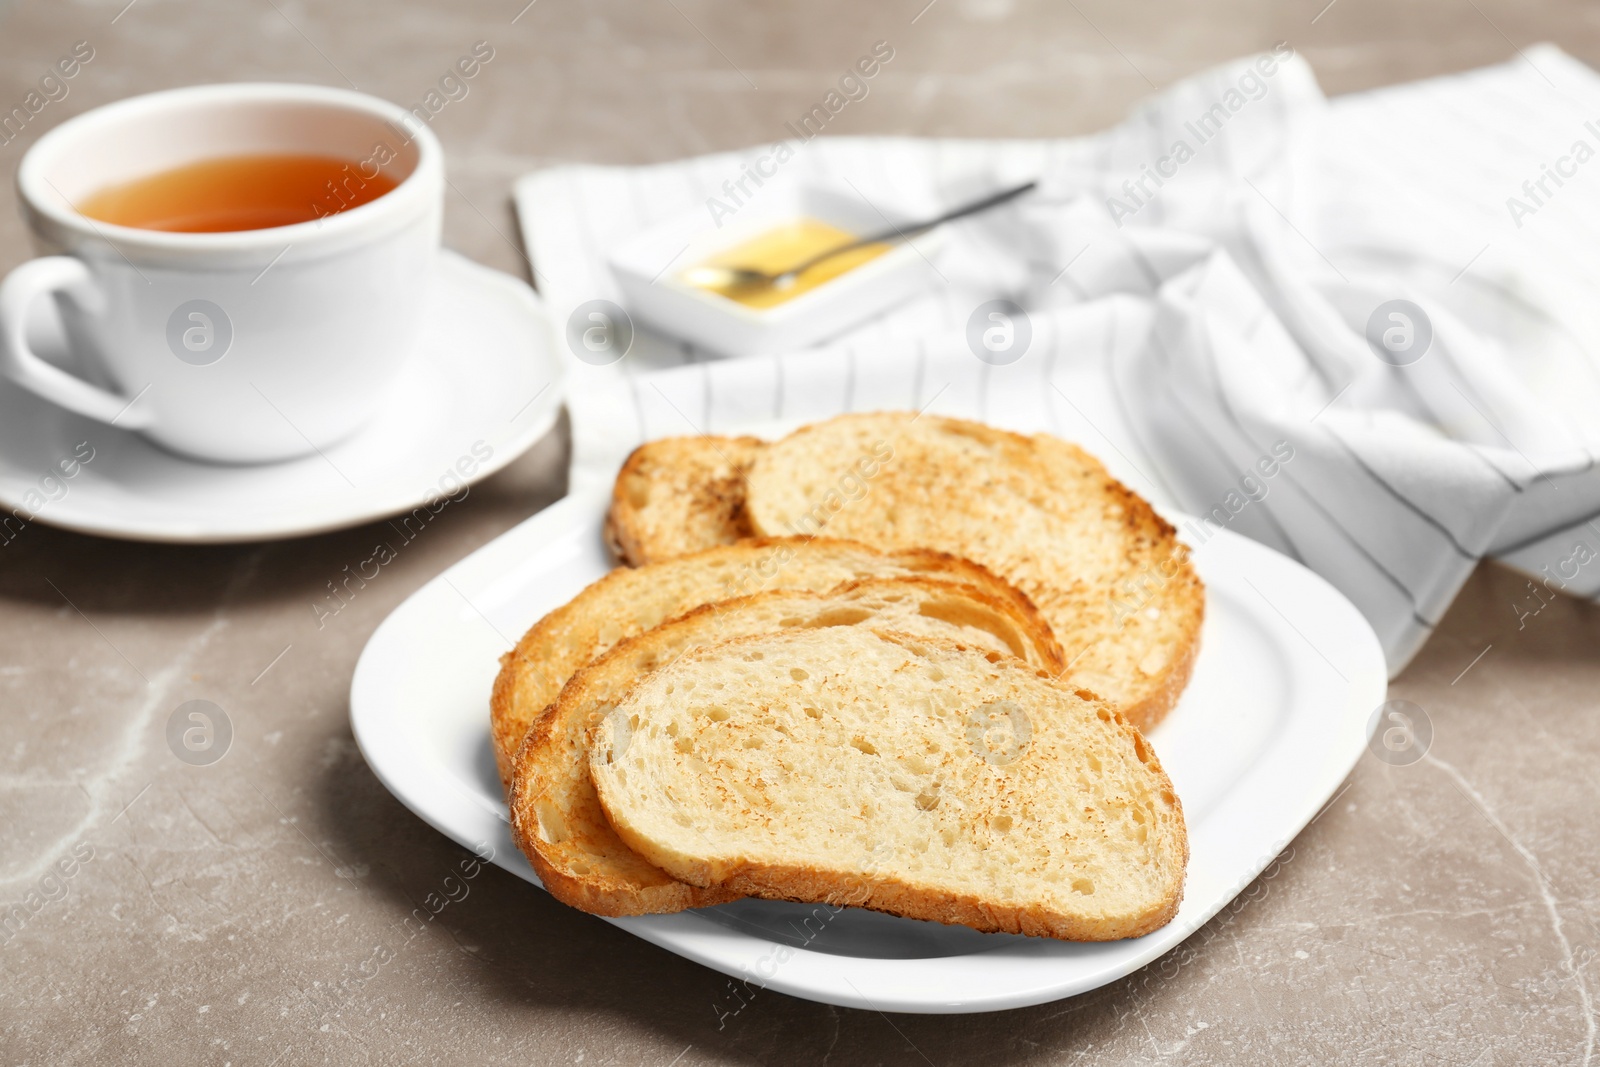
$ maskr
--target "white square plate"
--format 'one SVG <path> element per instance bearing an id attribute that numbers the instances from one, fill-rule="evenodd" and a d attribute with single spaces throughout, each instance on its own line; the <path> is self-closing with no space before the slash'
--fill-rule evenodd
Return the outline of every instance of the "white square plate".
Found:
<path id="1" fill-rule="evenodd" d="M 1023 1007 L 1081 993 L 1122 977 L 1174 948 L 1244 890 L 1326 803 L 1365 749 L 1369 720 L 1386 695 L 1385 661 L 1374 633 L 1353 605 L 1315 573 L 1252 541 L 1221 530 L 1193 552 L 1207 591 L 1207 616 L 1194 677 L 1178 706 L 1150 737 L 1184 805 L 1192 851 L 1182 908 L 1171 924 L 1138 940 L 1085 944 L 994 934 L 847 909 L 818 923 L 810 906 L 752 900 L 681 914 L 607 920 L 654 944 L 761 987 L 835 1005 L 922 1013 L 971 1012 Z M 600 529 L 609 493 L 567 497 L 464 559 L 411 596 L 377 629 L 358 662 L 351 687 L 353 733 L 374 772 L 409 809 L 465 847 L 492 845 L 495 862 L 537 885 L 534 873 L 512 843 L 488 734 L 488 699 L 499 656 L 533 623 L 611 568 Z"/>

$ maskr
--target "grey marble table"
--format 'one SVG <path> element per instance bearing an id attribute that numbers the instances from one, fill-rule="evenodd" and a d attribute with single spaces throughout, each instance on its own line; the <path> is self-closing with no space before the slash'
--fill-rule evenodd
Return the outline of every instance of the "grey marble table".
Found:
<path id="1" fill-rule="evenodd" d="M 1564 599 L 1519 622 L 1523 579 L 1491 565 L 1479 569 L 1424 652 L 1392 688 L 1428 711 L 1435 733 L 1427 758 L 1405 767 L 1364 759 L 1334 802 L 1250 891 L 1173 957 L 1091 994 L 1030 1010 L 935 1018 L 835 1009 L 764 992 L 718 1025 L 727 980 L 567 908 L 493 867 L 425 927 L 404 923 L 467 855 L 401 807 L 366 768 L 349 735 L 346 692 L 355 658 L 379 620 L 429 577 L 563 494 L 566 425 L 449 510 L 322 629 L 312 608 L 330 578 L 371 552 L 373 527 L 293 541 L 199 549 L 129 544 L 31 526 L 0 552 L 0 904 L 24 904 L 27 922 L 0 938 L 0 1059 L 7 1063 L 546 1063 L 1311 1064 L 1587 1065 L 1595 1058 L 1599 895 L 1600 611 Z M 647 162 L 774 139 L 872 40 L 891 40 L 897 58 L 838 123 L 840 132 L 1044 136 L 1093 131 L 1117 120 L 1142 96 L 1204 66 L 1287 38 L 1332 93 L 1496 62 L 1541 39 L 1600 61 L 1600 15 L 1580 0 L 1358 0 L 1155 2 L 966 0 L 783 3 L 526 1 L 0 0 L 0 109 L 10 109 L 76 41 L 90 41 L 95 57 L 0 153 L 7 174 L 37 134 L 83 109 L 135 93 L 195 82 L 260 78 L 346 85 L 411 103 L 479 40 L 491 43 L 495 59 L 434 122 L 450 155 L 446 242 L 481 262 L 528 277 L 507 194 L 516 175 L 555 161 Z M 227 758 L 209 767 L 182 764 L 163 741 L 167 716 L 186 699 L 210 699 L 228 710 L 236 731 Z M 0 272 L 30 255 L 9 182 L 0 194 Z"/>

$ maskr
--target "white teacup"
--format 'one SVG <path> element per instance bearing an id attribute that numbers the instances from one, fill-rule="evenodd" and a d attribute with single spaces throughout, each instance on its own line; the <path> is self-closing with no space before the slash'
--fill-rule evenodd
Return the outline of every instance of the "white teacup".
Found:
<path id="1" fill-rule="evenodd" d="M 439 245 L 443 181 L 442 152 L 436 137 L 408 111 L 378 99 L 345 90 L 284 84 L 196 86 L 131 98 L 78 116 L 46 134 L 26 153 L 17 176 L 21 201 L 43 257 L 21 264 L 0 285 L 0 370 L 38 396 L 86 417 L 141 433 L 174 452 L 221 462 L 266 462 L 311 453 L 354 434 L 376 413 L 413 352 L 432 293 Z M 398 185 L 372 201 L 308 222 L 273 228 L 216 233 L 165 232 L 108 224 L 80 214 L 73 205 L 104 188 L 209 158 L 276 153 L 330 156 L 380 169 Z M 48 361 L 31 348 L 26 323 L 34 303 L 54 296 L 70 346 L 70 360 Z"/>

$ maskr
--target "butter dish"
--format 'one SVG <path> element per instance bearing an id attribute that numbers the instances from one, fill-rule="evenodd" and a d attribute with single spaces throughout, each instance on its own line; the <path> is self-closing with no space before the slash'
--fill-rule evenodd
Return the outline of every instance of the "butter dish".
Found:
<path id="1" fill-rule="evenodd" d="M 937 285 L 940 277 L 934 263 L 946 237 L 939 229 L 889 247 L 885 252 L 775 306 L 759 309 L 683 280 L 684 271 L 784 225 L 808 218 L 857 236 L 911 223 L 909 217 L 884 205 L 870 203 L 854 191 L 809 184 L 789 189 L 767 188 L 731 217 L 714 222 L 707 211 L 696 210 L 656 225 L 614 250 L 608 261 L 628 311 L 638 323 L 725 356 L 754 355 L 807 348 Z"/>

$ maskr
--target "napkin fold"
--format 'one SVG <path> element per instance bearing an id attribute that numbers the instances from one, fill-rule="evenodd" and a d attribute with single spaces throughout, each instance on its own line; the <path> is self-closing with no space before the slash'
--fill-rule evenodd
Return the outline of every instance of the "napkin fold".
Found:
<path id="1" fill-rule="evenodd" d="M 605 367 L 570 359 L 573 489 L 608 483 L 630 448 L 654 437 L 795 424 L 848 411 L 911 407 L 1075 439 L 1156 504 L 1192 516 L 1181 524 L 1194 544 L 1228 528 L 1294 557 L 1333 583 L 1365 613 L 1397 673 L 1424 642 L 1481 556 L 1492 555 L 1528 573 L 1527 596 L 1507 606 L 1507 620 L 1525 628 L 1556 591 L 1593 598 L 1600 587 L 1600 184 L 1600 75 L 1547 44 L 1495 67 L 1333 99 L 1324 98 L 1308 65 L 1286 47 L 1214 68 L 1160 92 L 1114 129 L 1089 137 L 1037 141 L 822 137 L 784 142 L 792 154 L 751 200 L 784 183 L 825 183 L 915 216 L 1033 177 L 1041 188 L 1011 206 L 955 224 L 936 264 L 937 288 L 814 349 L 768 357 L 725 360 L 639 326 L 626 359 Z M 606 265 L 610 251 L 657 221 L 707 206 L 772 146 L 641 167 L 561 166 L 523 177 L 514 193 L 538 285 L 559 327 L 585 301 L 622 299 Z M 991 323 L 1011 333 L 1001 357 L 975 341 Z M 1021 311 L 989 320 L 985 303 L 1008 299 Z"/>

